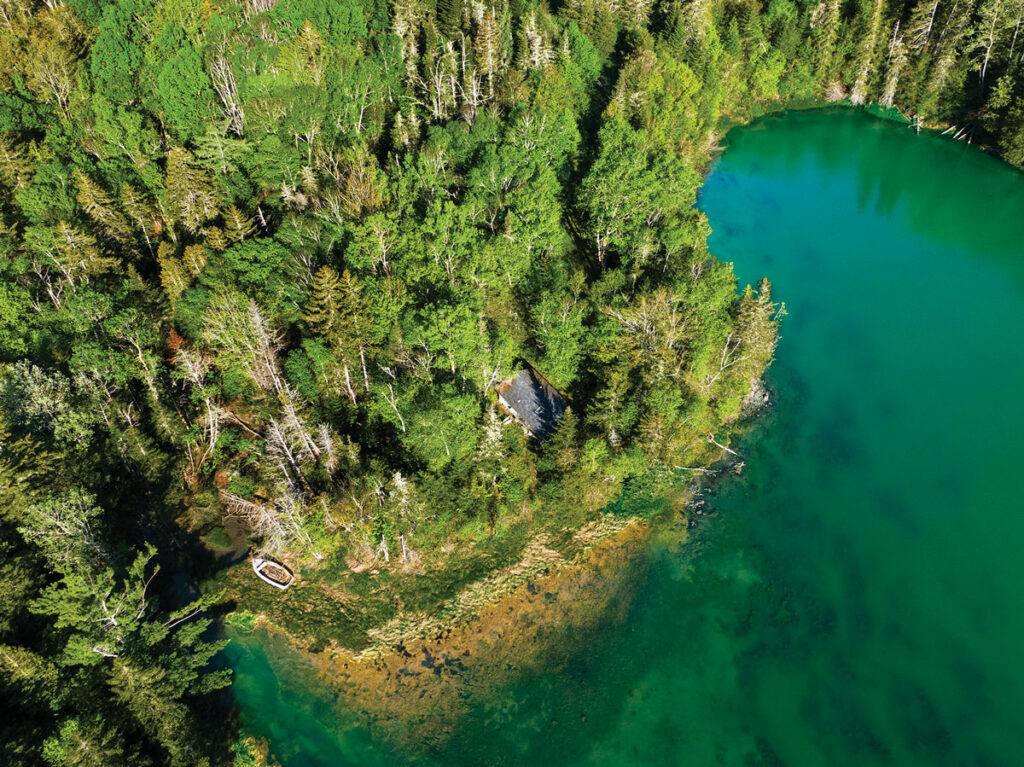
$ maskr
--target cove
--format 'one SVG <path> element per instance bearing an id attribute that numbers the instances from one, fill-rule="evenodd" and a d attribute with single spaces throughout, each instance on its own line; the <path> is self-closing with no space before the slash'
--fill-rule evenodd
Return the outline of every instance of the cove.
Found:
<path id="1" fill-rule="evenodd" d="M 1024 176 L 972 147 L 846 109 L 772 116 L 729 133 L 726 150 L 707 179 L 699 203 L 714 229 L 709 245 L 718 258 L 734 262 L 742 284 L 766 275 L 790 311 L 769 379 L 775 403 L 739 445 L 747 469 L 710 487 L 705 516 L 685 543 L 670 535 L 653 537 L 647 566 L 626 574 L 636 587 L 627 619 L 581 638 L 543 669 L 496 688 L 481 683 L 467 688 L 474 712 L 445 743 L 402 748 L 373 736 L 330 686 L 316 681 L 303 659 L 263 633 L 235 633 L 226 655 L 236 670 L 234 688 L 244 729 L 267 739 L 284 766 L 413 763 L 459 765 L 1002 765 L 1016 763 L 1024 751 L 1024 669 L 1019 649 L 1024 627 L 1024 479 L 1017 440 L 1024 431 L 1020 394 L 1024 386 Z"/>

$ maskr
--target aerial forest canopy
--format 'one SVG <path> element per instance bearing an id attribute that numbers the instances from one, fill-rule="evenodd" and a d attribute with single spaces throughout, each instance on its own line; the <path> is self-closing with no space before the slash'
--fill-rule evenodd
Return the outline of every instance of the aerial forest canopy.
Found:
<path id="1" fill-rule="evenodd" d="M 210 595 L 191 603 L 170 579 L 181 540 L 236 517 L 262 552 L 298 563 L 438 561 L 444 546 L 483 538 L 524 513 L 577 520 L 616 499 L 626 481 L 713 461 L 721 434 L 774 354 L 779 314 L 767 282 L 738 291 L 731 268 L 707 252 L 708 225 L 694 205 L 702 174 L 722 128 L 788 104 L 876 101 L 933 124 L 962 123 L 1014 163 L 1024 163 L 1022 0 L 683 2 L 384 0 L 67 0 L 0 0 L 0 633 L 0 749 L 5 765 L 196 764 L 225 759 L 215 694 L 227 677 L 207 667 L 221 645 L 208 637 Z M 531 439 L 500 413 L 493 388 L 528 365 L 565 396 L 569 406 L 549 440 Z"/>

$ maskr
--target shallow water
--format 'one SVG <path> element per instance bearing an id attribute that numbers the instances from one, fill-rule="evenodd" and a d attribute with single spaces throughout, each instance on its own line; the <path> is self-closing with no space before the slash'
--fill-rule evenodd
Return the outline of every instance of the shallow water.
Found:
<path id="1" fill-rule="evenodd" d="M 229 651 L 244 726 L 271 739 L 273 752 L 288 765 L 448 764 L 619 765 L 1002 765 L 1019 763 L 1024 752 L 1024 668 L 1019 647 L 1024 628 L 1024 477 L 1016 440 L 1024 431 L 1024 359 L 1024 176 L 960 142 L 932 137 L 852 111 L 789 113 L 734 131 L 700 198 L 714 230 L 710 245 L 717 258 L 733 261 L 743 282 L 770 275 L 775 296 L 790 307 L 771 378 L 777 404 L 743 446 L 746 474 L 722 481 L 707 503 L 712 511 L 688 544 L 654 543 L 627 622 L 589 635 L 550 669 L 471 700 L 476 713 L 444 747 L 398 755 L 366 733 L 358 712 L 345 710 L 332 691 L 314 682 L 300 660 L 260 634 L 240 635 Z"/>

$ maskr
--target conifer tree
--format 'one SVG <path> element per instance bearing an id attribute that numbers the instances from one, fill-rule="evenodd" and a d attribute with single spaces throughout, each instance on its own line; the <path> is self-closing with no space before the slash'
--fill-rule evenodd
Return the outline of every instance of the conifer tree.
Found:
<path id="1" fill-rule="evenodd" d="M 204 246 L 199 244 L 194 244 L 185 247 L 182 258 L 182 264 L 187 271 L 193 276 L 197 276 L 202 272 L 206 265 L 207 261 L 207 252 Z"/>
<path id="2" fill-rule="evenodd" d="M 487 78 L 489 95 L 492 99 L 494 95 L 494 76 L 500 65 L 500 32 L 494 9 L 490 8 L 481 12 L 477 19 L 473 43 L 474 59 L 477 68 L 481 75 Z"/>
<path id="3" fill-rule="evenodd" d="M 908 46 L 911 50 L 918 51 L 924 49 L 931 42 L 938 20 L 938 12 L 942 0 L 920 0 L 914 7 L 907 24 L 907 36 Z"/>
<path id="4" fill-rule="evenodd" d="M 159 236 L 162 230 L 162 223 L 154 206 L 144 195 L 128 184 L 124 184 L 121 188 L 120 202 L 131 223 L 136 227 L 146 240 L 147 244 L 151 246 L 151 237 Z M 167 233 L 173 238 L 175 234 L 171 231 Z"/>
<path id="5" fill-rule="evenodd" d="M 1005 31 L 1010 28 L 1010 23 L 1014 21 L 1006 13 L 1008 4 L 1006 0 L 982 0 L 977 11 L 977 18 L 972 34 L 972 50 L 979 72 L 980 83 L 984 85 L 985 81 L 995 48 L 1000 42 Z"/>
<path id="6" fill-rule="evenodd" d="M 10 192 L 18 192 L 26 187 L 31 177 L 32 163 L 19 145 L 15 142 L 13 138 L 6 135 L 0 135 L 0 185 Z"/>
<path id="7" fill-rule="evenodd" d="M 588 36 L 592 36 L 597 13 L 597 9 L 595 0 L 567 0 L 564 9 L 562 13 L 562 17 L 568 20 L 575 21 L 578 27 L 583 34 Z"/>
<path id="8" fill-rule="evenodd" d="M 536 11 L 532 11 L 522 22 L 521 39 L 522 40 L 520 66 L 525 69 L 539 69 L 544 67 L 554 60 L 554 52 L 547 33 L 539 24 Z"/>
<path id="9" fill-rule="evenodd" d="M 924 108 L 928 111 L 933 111 L 957 63 L 957 58 L 964 40 L 970 31 L 969 22 L 972 11 L 972 3 L 961 0 L 952 5 L 945 17 L 942 27 L 934 44 L 932 62 L 925 88 Z"/>
<path id="10" fill-rule="evenodd" d="M 907 48 L 903 36 L 900 32 L 900 25 L 898 20 L 894 26 L 889 46 L 886 70 L 886 75 L 882 93 L 878 102 L 883 106 L 891 108 L 894 104 L 896 95 L 900 80 L 908 62 Z"/>
<path id="11" fill-rule="evenodd" d="M 106 767 L 113 764 L 128 763 L 131 759 L 127 750 L 123 734 L 98 715 L 89 717 L 70 717 L 61 721 L 57 733 L 47 739 L 43 744 L 42 755 L 46 764 L 63 767 Z"/>
<path id="12" fill-rule="evenodd" d="M 118 264 L 118 259 L 104 254 L 95 238 L 90 234 L 62 220 L 57 225 L 53 232 L 52 238 L 47 238 L 46 242 L 50 246 L 46 250 L 47 259 L 60 279 L 72 287 L 79 283 L 87 283 L 104 273 L 114 269 Z"/>
<path id="13" fill-rule="evenodd" d="M 831 75 L 835 48 L 841 22 L 841 5 L 840 0 L 821 0 L 811 16 L 811 36 L 813 44 L 813 61 L 815 71 L 819 78 L 826 78 Z"/>
<path id="14" fill-rule="evenodd" d="M 855 104 L 862 104 L 866 100 L 870 77 L 873 71 L 878 37 L 881 25 L 884 0 L 871 0 L 871 7 L 866 29 L 860 43 L 856 68 L 856 78 L 851 93 L 851 102 Z"/>
<path id="15" fill-rule="evenodd" d="M 127 220 L 114 206 L 111 198 L 104 190 L 81 170 L 75 168 L 75 181 L 78 192 L 77 200 L 87 214 L 109 238 L 124 241 L 129 235 L 129 226 Z"/>
<path id="16" fill-rule="evenodd" d="M 181 147 L 173 147 L 168 153 L 164 199 L 169 210 L 188 232 L 197 232 L 201 224 L 216 216 L 218 209 L 218 198 L 213 181 L 209 174 L 197 164 L 191 152 Z"/>
<path id="17" fill-rule="evenodd" d="M 458 37 L 462 24 L 464 12 L 463 0 L 436 0 L 436 11 L 438 31 L 447 38 L 454 39 Z"/>
<path id="18" fill-rule="evenodd" d="M 305 320 L 313 332 L 329 341 L 340 331 L 339 324 L 341 320 L 341 293 L 340 280 L 334 269 L 325 265 L 316 272 L 304 315 Z"/>
<path id="19" fill-rule="evenodd" d="M 195 138 L 195 156 L 198 163 L 208 170 L 221 175 L 235 173 L 252 151 L 248 141 L 243 138 L 227 136 L 228 122 L 210 123 L 204 132 Z"/>
<path id="20" fill-rule="evenodd" d="M 1018 97 L 1007 111 L 1001 126 L 1001 133 L 1000 148 L 1008 160 L 1015 164 L 1024 166 L 1024 97 Z"/>
<path id="21" fill-rule="evenodd" d="M 180 259 L 174 255 L 173 246 L 165 241 L 161 241 L 158 246 L 157 262 L 160 270 L 160 280 L 171 306 L 173 310 L 177 300 L 187 288 L 190 281 L 185 268 Z"/>
<path id="22" fill-rule="evenodd" d="M 578 464 L 580 456 L 578 433 L 579 424 L 576 415 L 569 407 L 559 421 L 553 433 L 544 443 L 544 455 L 551 469 L 562 474 L 568 473 Z"/>
<path id="23" fill-rule="evenodd" d="M 611 55 L 615 49 L 619 31 L 618 23 L 615 12 L 610 3 L 601 3 L 596 16 L 593 33 L 591 37 L 596 48 L 605 56 Z"/>
<path id="24" fill-rule="evenodd" d="M 740 345 L 737 350 L 737 358 L 744 361 L 736 366 L 747 375 L 759 375 L 772 360 L 778 340 L 778 327 L 780 319 L 786 313 L 785 304 L 773 304 L 771 293 L 771 285 L 766 279 L 762 279 L 755 290 L 749 284 L 745 289 L 737 307 L 735 322 L 735 335 Z"/>
<path id="25" fill-rule="evenodd" d="M 224 220 L 224 234 L 229 243 L 233 244 L 241 241 L 253 235 L 256 231 L 256 224 L 251 218 L 247 216 L 235 205 L 231 204 L 224 212 L 223 216 Z"/>
<path id="26" fill-rule="evenodd" d="M 231 244 L 222 228 L 216 226 L 212 226 L 202 231 L 204 236 L 206 245 L 216 252 L 224 252 Z"/>
<path id="27" fill-rule="evenodd" d="M 70 117 L 69 104 L 79 67 L 89 34 L 85 26 L 70 6 L 55 4 L 41 11 L 36 18 L 37 24 L 29 36 L 26 57 L 17 63 L 23 70 L 28 85 L 42 100 L 55 106 L 59 114 L 66 119 Z"/>
<path id="28" fill-rule="evenodd" d="M 339 317 L 335 324 L 335 340 L 339 348 L 346 373 L 346 382 L 349 378 L 349 368 L 358 366 L 362 373 L 365 390 L 369 391 L 370 383 L 367 365 L 367 357 L 372 345 L 371 328 L 369 322 L 369 307 L 363 295 L 362 286 L 357 278 L 345 269 L 338 282 L 338 307 Z"/>

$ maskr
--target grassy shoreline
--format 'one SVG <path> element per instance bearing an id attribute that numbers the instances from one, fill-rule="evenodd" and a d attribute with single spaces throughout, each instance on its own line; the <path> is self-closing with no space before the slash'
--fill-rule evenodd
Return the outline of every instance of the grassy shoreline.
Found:
<path id="1" fill-rule="evenodd" d="M 398 750 L 421 748 L 424 742 L 438 748 L 459 731 L 460 724 L 480 703 L 486 704 L 524 674 L 562 668 L 581 647 L 593 644 L 626 620 L 635 595 L 644 582 L 650 538 L 656 529 L 685 540 L 687 521 L 670 508 L 656 520 L 619 516 L 582 527 L 574 535 L 580 549 L 570 558 L 534 543 L 519 565 L 484 579 L 452 600 L 451 610 L 440 616 L 394 623 L 381 629 L 374 644 L 357 652 L 335 645 L 315 654 L 304 650 L 302 639 L 288 633 L 264 614 L 248 614 L 244 620 L 233 619 L 231 631 L 266 630 L 269 642 L 279 641 L 311 663 L 313 672 L 338 702 L 340 711 L 357 712 L 374 733 Z"/>
<path id="2" fill-rule="evenodd" d="M 562 569 L 587 568 L 594 552 L 637 540 L 637 530 L 647 530 L 649 521 L 640 515 L 608 513 L 572 531 L 564 530 L 557 537 L 541 529 L 520 547 L 512 540 L 507 541 L 518 553 L 518 557 L 460 586 L 431 609 L 414 603 L 394 610 L 366 610 L 375 602 L 381 603 L 402 593 L 409 596 L 416 580 L 448 577 L 443 568 L 422 573 L 382 574 L 392 588 L 388 595 L 382 588 L 359 596 L 356 573 L 350 590 L 331 588 L 332 603 L 338 608 L 334 617 L 344 623 L 354 623 L 356 614 L 362 609 L 361 636 L 345 639 L 345 632 L 324 633 L 326 619 L 314 625 L 299 620 L 295 609 L 310 591 L 321 588 L 324 575 L 314 574 L 313 579 L 303 578 L 287 592 L 273 593 L 252 577 L 247 562 L 232 567 L 219 585 L 226 587 L 229 598 L 245 606 L 227 615 L 226 622 L 234 628 L 265 628 L 287 639 L 297 650 L 358 660 L 378 658 L 393 652 L 394 647 L 435 636 L 472 623 L 491 606 Z"/>

